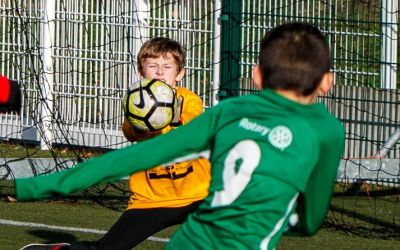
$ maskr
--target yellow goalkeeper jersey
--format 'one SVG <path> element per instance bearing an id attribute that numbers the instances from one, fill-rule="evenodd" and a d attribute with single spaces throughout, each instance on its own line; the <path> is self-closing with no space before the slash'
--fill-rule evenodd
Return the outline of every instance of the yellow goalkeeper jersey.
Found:
<path id="1" fill-rule="evenodd" d="M 128 204 L 128 209 L 139 209 L 163 207 L 181 207 L 203 199 L 207 196 L 210 179 L 210 164 L 208 160 L 204 159 L 198 159 L 179 163 L 171 164 L 167 166 L 158 166 L 148 170 L 136 173 L 130 176 L 129 185 L 131 195 Z M 177 87 L 177 98 L 183 97 L 183 103 L 181 112 L 180 121 L 183 125 L 187 123 L 197 116 L 202 113 L 203 109 L 202 100 L 193 92 L 185 88 Z M 162 134 L 166 133 L 177 127 L 168 126 L 161 130 Z M 165 148 L 170 147 L 166 143 Z"/>

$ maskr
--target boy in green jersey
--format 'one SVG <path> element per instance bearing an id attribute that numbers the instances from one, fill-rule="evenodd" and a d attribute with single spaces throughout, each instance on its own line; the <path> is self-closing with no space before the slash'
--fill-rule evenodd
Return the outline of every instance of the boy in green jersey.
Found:
<path id="1" fill-rule="evenodd" d="M 178 230 L 167 245 L 166 249 L 275 249 L 293 214 L 298 214 L 297 229 L 306 234 L 315 234 L 324 220 L 330 201 L 337 170 L 344 145 L 344 132 L 342 124 L 329 113 L 323 105 L 314 103 L 318 95 L 326 94 L 332 86 L 333 78 L 330 68 L 329 48 L 318 28 L 306 23 L 288 23 L 272 29 L 260 42 L 259 61 L 253 72 L 253 82 L 263 90 L 258 93 L 229 99 L 209 109 L 189 124 L 164 135 L 104 155 L 80 164 L 71 169 L 50 175 L 16 180 L 16 195 L 19 200 L 38 199 L 58 194 L 68 194 L 104 182 L 114 181 L 133 173 L 162 163 L 181 161 L 198 157 L 208 157 L 212 166 L 212 177 L 208 195 L 198 208 Z"/>

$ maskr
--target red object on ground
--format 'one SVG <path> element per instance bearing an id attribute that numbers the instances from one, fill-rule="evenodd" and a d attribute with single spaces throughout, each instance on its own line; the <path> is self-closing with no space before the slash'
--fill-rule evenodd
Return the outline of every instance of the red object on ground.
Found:
<path id="1" fill-rule="evenodd" d="M 0 103 L 5 103 L 9 102 L 10 94 L 10 83 L 9 79 L 5 77 L 2 75 L 0 75 Z"/>

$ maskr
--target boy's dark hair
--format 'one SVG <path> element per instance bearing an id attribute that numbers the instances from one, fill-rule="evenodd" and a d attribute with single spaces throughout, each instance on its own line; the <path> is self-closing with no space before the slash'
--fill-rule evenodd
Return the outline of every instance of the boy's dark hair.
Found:
<path id="1" fill-rule="evenodd" d="M 287 90 L 293 90 L 303 96 L 313 93 L 325 73 L 329 72 L 330 68 L 329 47 L 324 37 L 317 27 L 306 23 L 287 23 L 273 29 L 265 35 L 260 44 L 259 63 L 264 79 L 263 88 Z"/>
<path id="2" fill-rule="evenodd" d="M 138 68 L 139 73 L 143 74 L 143 63 L 146 58 L 156 58 L 160 56 L 166 56 L 167 53 L 171 53 L 175 60 L 178 66 L 178 72 L 184 68 L 186 56 L 186 52 L 182 45 L 176 41 L 166 37 L 154 37 L 144 43 L 141 47 L 139 52 L 137 56 Z"/>

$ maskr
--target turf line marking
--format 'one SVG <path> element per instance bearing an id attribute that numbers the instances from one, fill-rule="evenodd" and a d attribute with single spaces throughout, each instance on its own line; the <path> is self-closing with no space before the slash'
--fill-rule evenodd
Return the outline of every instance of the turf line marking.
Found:
<path id="1" fill-rule="evenodd" d="M 49 225 L 38 223 L 24 222 L 9 220 L 0 219 L 0 224 L 17 226 L 21 226 L 39 228 L 45 228 L 55 230 L 56 230 L 78 232 L 99 234 L 103 235 L 108 231 L 101 230 L 84 228 L 70 227 L 61 226 Z M 147 240 L 159 242 L 167 242 L 170 240 L 167 238 L 162 238 L 156 237 L 150 236 L 152 237 L 147 238 Z"/>

